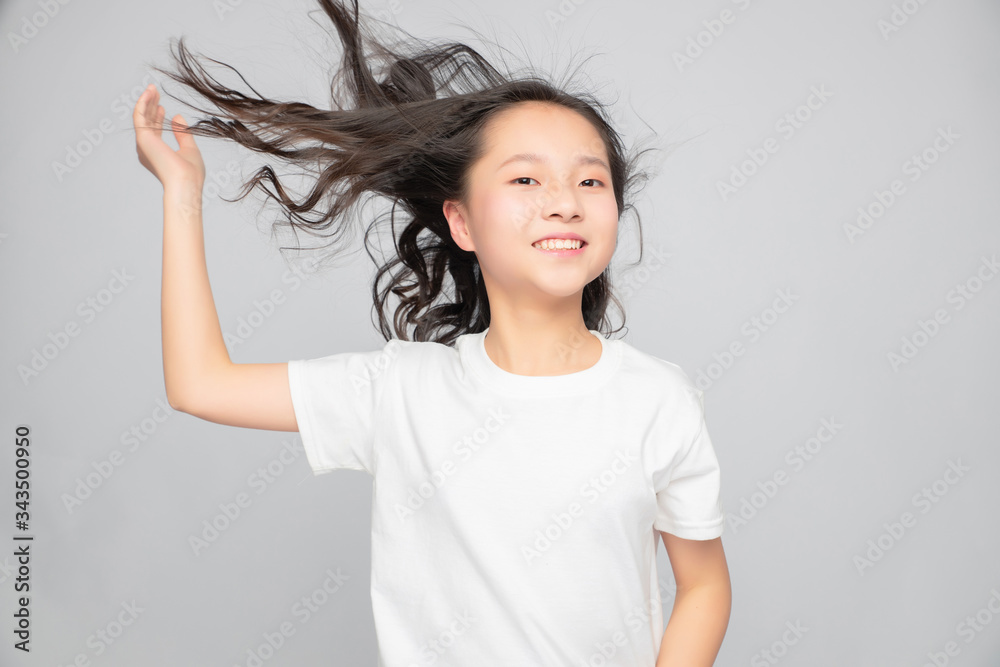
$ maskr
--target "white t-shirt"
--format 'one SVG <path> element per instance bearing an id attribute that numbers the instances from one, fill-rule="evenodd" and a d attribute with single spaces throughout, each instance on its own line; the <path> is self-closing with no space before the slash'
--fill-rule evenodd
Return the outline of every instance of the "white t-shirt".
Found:
<path id="1" fill-rule="evenodd" d="M 307 458 L 315 475 L 345 468 L 373 474 L 371 594 L 380 667 L 406 667 L 431 665 L 524 667 L 528 665 L 654 667 L 664 627 L 656 564 L 657 530 L 698 541 L 720 537 L 724 527 L 719 465 L 703 419 L 703 396 L 680 367 L 591 330 L 602 342 L 601 359 L 587 370 L 559 376 L 521 376 L 504 371 L 485 354 L 485 332 L 461 335 L 453 347 L 437 343 L 391 340 L 380 350 L 288 362 L 288 373 L 294 409 Z"/>

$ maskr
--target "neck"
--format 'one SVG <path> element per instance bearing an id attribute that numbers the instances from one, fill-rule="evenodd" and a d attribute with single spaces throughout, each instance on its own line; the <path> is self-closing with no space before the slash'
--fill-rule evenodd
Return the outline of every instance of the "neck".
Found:
<path id="1" fill-rule="evenodd" d="M 517 318 L 498 316 L 491 309 L 491 321 L 484 343 L 486 351 L 492 361 L 503 370 L 519 375 L 534 376 L 546 376 L 561 375 L 582 371 L 596 364 L 602 354 L 602 344 L 586 327 L 581 312 L 577 310 L 574 317 L 556 317 L 550 312 L 534 317 L 520 313 Z"/>

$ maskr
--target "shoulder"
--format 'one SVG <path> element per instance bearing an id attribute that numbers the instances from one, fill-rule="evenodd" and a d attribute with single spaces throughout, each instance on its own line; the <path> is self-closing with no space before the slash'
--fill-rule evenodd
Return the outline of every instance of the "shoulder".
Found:
<path id="1" fill-rule="evenodd" d="M 288 362 L 293 365 L 314 369 L 318 372 L 341 366 L 349 368 L 366 368 L 374 370 L 395 372 L 395 367 L 411 367 L 431 358 L 438 359 L 454 352 L 440 343 L 410 341 L 393 338 L 379 345 L 374 345 L 362 350 L 342 351 L 315 358 L 296 360 Z"/>
<path id="2" fill-rule="evenodd" d="M 458 360 L 459 354 L 455 347 L 432 341 L 417 341 L 397 339 L 391 339 L 385 345 L 382 352 L 400 372 L 409 373 L 425 372 L 432 368 L 440 368 Z"/>
<path id="3" fill-rule="evenodd" d="M 638 384 L 654 394 L 659 401 L 667 403 L 689 403 L 692 399 L 700 403 L 704 394 L 696 385 L 689 374 L 678 364 L 637 348 L 622 339 L 616 342 L 622 347 L 622 370 L 628 381 Z"/>
<path id="4" fill-rule="evenodd" d="M 390 354 L 397 355 L 401 358 L 414 359 L 434 358 L 456 356 L 457 352 L 455 347 L 432 341 L 417 341 L 397 339 L 391 339 L 386 344 L 385 350 Z"/>

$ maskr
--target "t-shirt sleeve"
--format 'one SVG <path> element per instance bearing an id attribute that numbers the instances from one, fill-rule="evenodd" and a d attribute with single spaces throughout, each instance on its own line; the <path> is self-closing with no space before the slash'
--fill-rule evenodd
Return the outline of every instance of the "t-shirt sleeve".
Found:
<path id="1" fill-rule="evenodd" d="M 721 499 L 721 470 L 707 428 L 704 415 L 704 392 L 689 383 L 681 390 L 683 395 L 673 418 L 676 422 L 672 432 L 679 435 L 681 446 L 671 463 L 656 471 L 653 479 L 657 505 L 654 528 L 686 539 L 707 540 L 721 536 L 724 528 L 724 514 Z"/>
<path id="2" fill-rule="evenodd" d="M 293 406 L 304 450 L 313 473 L 317 475 L 339 469 L 365 470 L 374 476 L 377 413 L 385 385 L 390 381 L 392 364 L 399 352 L 398 340 L 392 339 L 380 350 L 365 352 L 346 352 L 309 360 L 293 360 L 288 362 L 288 378 Z"/>

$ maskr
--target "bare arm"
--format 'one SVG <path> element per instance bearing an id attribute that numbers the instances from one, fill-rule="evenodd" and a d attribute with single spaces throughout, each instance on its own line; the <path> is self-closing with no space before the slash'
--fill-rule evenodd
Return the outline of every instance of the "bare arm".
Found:
<path id="1" fill-rule="evenodd" d="M 683 539 L 665 532 L 661 532 L 677 584 L 677 591 L 671 615 L 661 642 L 656 667 L 711 667 L 714 663 L 726 632 L 731 611 L 731 581 L 720 537 L 703 541 Z"/>
<path id="2" fill-rule="evenodd" d="M 177 115 L 173 119 L 179 150 L 175 151 L 163 141 L 159 127 L 164 117 L 163 107 L 157 105 L 158 93 L 152 85 L 138 99 L 133 116 L 140 162 L 156 175 L 163 185 L 164 222 L 161 309 L 164 376 L 168 401 L 174 408 L 213 422 L 244 427 L 288 431 L 298 430 L 290 395 L 286 363 L 233 364 L 225 346 L 209 282 L 205 256 L 202 220 L 202 191 L 205 169 L 193 136 L 176 130 L 185 127 Z"/>

